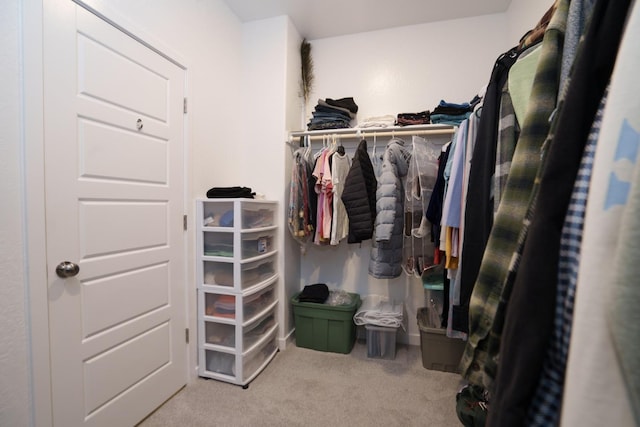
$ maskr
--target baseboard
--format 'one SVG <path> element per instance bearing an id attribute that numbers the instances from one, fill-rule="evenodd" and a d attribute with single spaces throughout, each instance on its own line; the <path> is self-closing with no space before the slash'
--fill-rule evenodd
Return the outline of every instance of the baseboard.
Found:
<path id="1" fill-rule="evenodd" d="M 277 339 L 278 343 L 278 347 L 280 351 L 282 351 L 286 349 L 287 345 L 291 344 L 293 341 L 293 335 L 295 331 L 295 328 L 292 328 L 284 337 L 280 337 Z"/>
<path id="2" fill-rule="evenodd" d="M 406 344 L 416 346 L 420 346 L 420 338 L 421 340 L 420 334 L 407 334 L 406 336 L 408 339 L 408 343 L 404 343 Z"/>

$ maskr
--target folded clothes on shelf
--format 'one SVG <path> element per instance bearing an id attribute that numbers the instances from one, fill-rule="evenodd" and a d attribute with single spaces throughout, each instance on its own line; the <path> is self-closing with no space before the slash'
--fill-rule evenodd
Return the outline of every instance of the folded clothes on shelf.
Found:
<path id="1" fill-rule="evenodd" d="M 430 115 L 431 114 L 429 110 L 426 110 L 421 112 L 415 113 L 397 113 L 396 125 L 401 126 L 431 124 Z"/>
<path id="2" fill-rule="evenodd" d="M 351 127 L 351 120 L 355 119 L 358 107 L 353 98 L 347 98 L 335 99 L 327 98 L 326 100 L 320 99 L 313 112 L 312 117 L 307 126 L 308 130 L 338 129 Z"/>

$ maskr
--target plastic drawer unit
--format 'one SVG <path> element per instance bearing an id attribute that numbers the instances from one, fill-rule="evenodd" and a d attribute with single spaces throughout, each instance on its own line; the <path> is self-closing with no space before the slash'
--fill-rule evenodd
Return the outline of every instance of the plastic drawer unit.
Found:
<path id="1" fill-rule="evenodd" d="M 264 368 L 277 352 L 277 288 L 279 281 L 278 272 L 277 227 L 274 221 L 278 203 L 271 201 L 247 199 L 198 199 L 196 203 L 197 221 L 196 246 L 196 276 L 198 292 L 198 374 L 202 376 L 245 386 Z"/>

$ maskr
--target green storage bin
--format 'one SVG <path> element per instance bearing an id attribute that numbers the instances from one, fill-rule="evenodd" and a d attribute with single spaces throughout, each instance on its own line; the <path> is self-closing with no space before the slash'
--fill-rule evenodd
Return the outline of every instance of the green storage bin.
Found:
<path id="1" fill-rule="evenodd" d="M 298 300 L 299 292 L 291 298 L 294 314 L 296 346 L 322 351 L 347 354 L 351 352 L 356 338 L 356 326 L 353 321 L 353 316 L 361 304 L 360 296 L 355 293 L 349 293 L 352 297 L 352 303 L 348 305 L 334 306 L 323 304 L 304 302 Z"/>

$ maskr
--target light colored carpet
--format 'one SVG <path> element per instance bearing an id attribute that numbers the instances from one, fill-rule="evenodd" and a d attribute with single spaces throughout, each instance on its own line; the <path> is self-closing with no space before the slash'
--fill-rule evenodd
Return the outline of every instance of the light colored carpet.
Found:
<path id="1" fill-rule="evenodd" d="M 290 345 L 285 351 L 279 352 L 265 370 L 252 381 L 247 389 L 215 380 L 199 379 L 186 387 L 140 424 L 141 427 L 210 426 L 423 426 L 433 427 L 461 425 L 455 413 L 455 396 L 460 384 L 460 375 L 423 369 L 420 347 L 398 345 L 395 360 L 367 359 L 365 343 L 358 341 L 349 355 L 315 351 Z"/>

